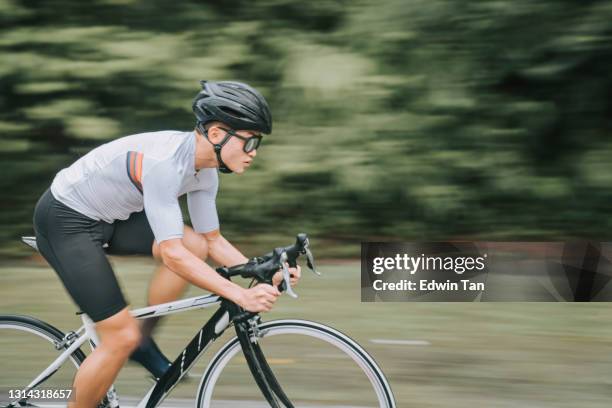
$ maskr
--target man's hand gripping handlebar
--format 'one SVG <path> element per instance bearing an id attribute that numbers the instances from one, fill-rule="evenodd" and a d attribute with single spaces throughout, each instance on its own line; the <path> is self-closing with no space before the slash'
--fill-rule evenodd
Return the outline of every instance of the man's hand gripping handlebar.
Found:
<path id="1" fill-rule="evenodd" d="M 296 236 L 295 244 L 284 247 L 279 247 L 274 249 L 271 253 L 258 257 L 251 258 L 247 263 L 230 267 L 225 267 L 217 268 L 218 273 L 227 278 L 239 275 L 244 278 L 252 278 L 261 283 L 272 284 L 272 279 L 275 273 L 282 269 L 283 280 L 277 289 L 281 292 L 285 290 L 293 299 L 298 297 L 291 287 L 291 277 L 287 266 L 296 268 L 298 259 L 300 255 L 306 255 L 308 268 L 318 275 L 320 274 L 315 267 L 314 258 L 309 248 L 309 241 L 308 237 L 305 233 L 301 233 Z"/>

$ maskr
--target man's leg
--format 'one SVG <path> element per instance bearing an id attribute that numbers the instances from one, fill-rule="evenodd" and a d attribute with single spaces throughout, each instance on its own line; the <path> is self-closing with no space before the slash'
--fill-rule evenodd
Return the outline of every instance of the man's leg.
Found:
<path id="1" fill-rule="evenodd" d="M 100 340 L 100 344 L 85 360 L 77 372 L 74 382 L 74 396 L 76 400 L 70 403 L 70 407 L 95 407 L 105 394 L 132 350 L 136 348 L 140 341 L 140 334 L 137 322 L 129 313 L 117 279 L 102 247 L 105 240 L 105 232 L 112 232 L 112 225 L 90 219 L 59 202 L 46 190 L 35 208 L 34 223 L 38 246 L 41 253 L 54 269 L 72 298 L 82 311 L 95 321 Z"/>
<path id="2" fill-rule="evenodd" d="M 103 398 L 130 354 L 140 343 L 140 332 L 137 321 L 132 316 L 126 308 L 112 316 L 96 323 L 96 330 L 100 339 L 100 343 L 92 353 L 88 356 L 80 367 L 76 374 L 73 387 L 76 399 L 67 406 L 71 408 L 88 408 L 95 407 Z"/>
<path id="3" fill-rule="evenodd" d="M 158 245 L 154 242 L 152 248 L 153 255 L 160 263 L 156 270 L 149 286 L 148 305 L 154 305 L 174 301 L 183 295 L 189 283 L 161 263 L 161 258 Z M 151 372 L 155 377 L 160 378 L 167 369 L 170 363 L 152 339 L 153 332 L 160 320 L 160 317 L 153 317 L 143 320 L 141 325 L 142 341 L 136 351 L 130 356 L 131 360 L 137 361 Z M 185 247 L 201 259 L 205 260 L 207 255 L 207 246 L 205 238 L 196 233 L 189 227 L 185 226 L 183 240 Z"/>
<path id="4" fill-rule="evenodd" d="M 155 243 L 153 234 L 144 211 L 132 214 L 127 220 L 118 221 L 113 224 L 114 228 L 112 237 L 110 239 L 108 251 L 110 254 L 125 255 L 152 255 L 160 262 L 159 247 Z M 158 379 L 166 370 L 170 363 L 160 350 L 152 339 L 151 335 L 160 318 L 149 318 L 141 321 L 142 340 L 139 346 L 129 358 L 138 362 L 150 371 Z M 154 305 L 178 299 L 184 292 L 188 283 L 173 272 L 160 263 L 152 279 L 149 289 L 148 304 Z M 205 259 L 207 252 L 206 241 L 201 235 L 197 234 L 189 227 L 185 226 L 183 241 L 186 247 L 199 257 Z"/>
<path id="5" fill-rule="evenodd" d="M 161 257 L 159 253 L 159 246 L 154 241 L 152 251 L 153 255 L 160 263 L 155 272 L 149 286 L 148 295 L 148 305 L 155 305 L 173 301 L 181 297 L 187 289 L 188 282 L 164 265 L 161 261 Z M 185 225 L 184 230 L 183 243 L 186 248 L 200 259 L 206 260 L 208 252 L 207 243 L 205 238 L 199 234 L 193 231 L 191 227 Z M 142 327 L 143 337 L 149 337 L 153 332 L 160 318 L 151 318 L 144 320 Z"/>

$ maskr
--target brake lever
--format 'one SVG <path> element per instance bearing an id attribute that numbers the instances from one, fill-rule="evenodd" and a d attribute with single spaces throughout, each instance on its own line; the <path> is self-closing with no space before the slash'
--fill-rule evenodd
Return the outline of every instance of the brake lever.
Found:
<path id="1" fill-rule="evenodd" d="M 308 247 L 305 247 L 304 249 L 307 259 L 307 265 L 316 275 L 321 276 L 320 272 L 316 270 L 314 260 L 314 258 L 311 252 Z"/>
<path id="2" fill-rule="evenodd" d="M 321 273 L 317 271 L 315 266 L 314 257 L 311 252 L 309 248 L 309 237 L 304 233 L 300 233 L 302 234 L 298 234 L 297 239 L 302 249 L 301 253 L 305 254 L 307 258 L 307 267 L 317 275 L 321 277 Z"/>
<path id="3" fill-rule="evenodd" d="M 283 271 L 282 271 L 285 284 L 285 288 L 288 294 L 293 298 L 298 298 L 298 296 L 293 290 L 290 283 L 290 274 L 288 269 L 286 265 L 287 259 L 287 255 L 285 251 L 284 250 L 280 256 L 280 261 Z"/>

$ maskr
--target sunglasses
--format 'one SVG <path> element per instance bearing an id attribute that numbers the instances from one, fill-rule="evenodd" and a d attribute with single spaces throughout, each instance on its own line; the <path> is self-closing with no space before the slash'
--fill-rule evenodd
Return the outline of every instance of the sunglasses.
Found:
<path id="1" fill-rule="evenodd" d="M 263 137 L 262 135 L 255 135 L 250 137 L 246 137 L 236 134 L 234 130 L 218 127 L 222 130 L 225 131 L 230 135 L 236 137 L 245 142 L 243 146 L 243 150 L 245 153 L 249 153 L 258 148 L 260 144 Z"/>

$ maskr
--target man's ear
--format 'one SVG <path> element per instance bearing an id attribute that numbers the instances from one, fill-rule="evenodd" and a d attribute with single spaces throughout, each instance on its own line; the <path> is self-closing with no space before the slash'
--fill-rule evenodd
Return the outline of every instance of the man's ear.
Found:
<path id="1" fill-rule="evenodd" d="M 216 144 L 221 142 L 222 141 L 225 134 L 217 125 L 212 125 L 208 130 L 208 137 L 211 142 Z"/>

